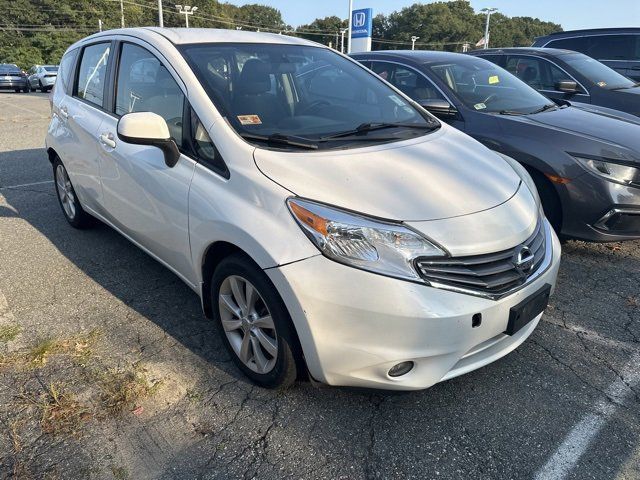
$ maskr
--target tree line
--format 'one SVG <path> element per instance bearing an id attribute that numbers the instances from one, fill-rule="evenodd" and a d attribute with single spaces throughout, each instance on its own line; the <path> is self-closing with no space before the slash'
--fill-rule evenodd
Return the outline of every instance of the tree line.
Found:
<path id="1" fill-rule="evenodd" d="M 120 0 L 0 0 L 0 62 L 16 63 L 23 68 L 36 64 L 58 63 L 61 56 L 70 44 L 98 30 L 100 19 L 103 29 L 119 28 L 121 24 Z M 405 49 L 411 47 L 411 36 L 419 36 L 415 48 L 460 51 L 464 42 L 470 42 L 472 47 L 484 34 L 485 15 L 474 11 L 467 0 L 455 0 L 425 4 L 417 3 L 387 15 L 379 14 L 374 17 L 373 49 Z M 194 0 L 191 4 L 199 10 L 189 18 L 190 27 L 225 28 L 272 32 L 301 37 L 338 48 L 340 41 L 340 30 L 347 27 L 347 21 L 335 16 L 326 17 L 294 28 L 284 22 L 280 11 L 272 7 L 256 4 L 237 6 L 212 0 Z M 535 37 L 561 30 L 560 25 L 529 17 L 510 17 L 497 13 L 491 16 L 491 46 L 529 46 Z M 125 27 L 158 25 L 157 1 L 152 0 L 122 0 Z M 167 28 L 184 26 L 184 16 L 178 14 L 173 4 L 164 1 L 164 24 Z"/>

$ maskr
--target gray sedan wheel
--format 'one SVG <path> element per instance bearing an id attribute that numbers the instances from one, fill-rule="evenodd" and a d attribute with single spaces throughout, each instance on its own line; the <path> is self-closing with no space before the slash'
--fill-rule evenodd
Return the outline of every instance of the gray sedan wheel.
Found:
<path id="1" fill-rule="evenodd" d="M 93 217 L 86 213 L 82 207 L 79 201 L 66 169 L 58 157 L 53 162 L 54 181 L 58 200 L 65 217 L 69 223 L 75 228 L 85 228 L 93 225 Z"/>

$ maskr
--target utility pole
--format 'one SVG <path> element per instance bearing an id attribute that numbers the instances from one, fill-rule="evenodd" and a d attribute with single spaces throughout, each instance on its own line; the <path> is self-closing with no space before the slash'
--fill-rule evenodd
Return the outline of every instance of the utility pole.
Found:
<path id="1" fill-rule="evenodd" d="M 416 36 L 412 36 L 411 38 L 412 44 L 412 50 L 415 50 L 415 42 L 421 37 Z"/>
<path id="2" fill-rule="evenodd" d="M 123 1 L 124 0 L 120 0 L 121 19 L 121 28 L 125 28 L 124 12 Z"/>
<path id="3" fill-rule="evenodd" d="M 349 6 L 348 27 L 348 44 L 347 53 L 350 54 L 351 52 L 351 45 L 352 27 L 353 5 L 353 0 L 349 0 Z"/>
<path id="4" fill-rule="evenodd" d="M 159 27 L 162 28 L 164 27 L 163 20 L 163 9 L 162 0 L 158 0 L 158 5 L 159 23 Z"/>
<path id="5" fill-rule="evenodd" d="M 487 17 L 486 18 L 485 32 L 484 41 L 484 49 L 488 49 L 489 47 L 489 37 L 490 33 L 489 31 L 490 17 L 492 13 L 498 10 L 499 9 L 495 8 L 491 7 L 492 8 L 484 8 L 479 11 L 486 13 Z"/>
<path id="6" fill-rule="evenodd" d="M 192 6 L 184 5 L 186 6 L 179 5 L 175 5 L 176 9 L 177 9 L 179 14 L 184 14 L 185 16 L 185 24 L 186 28 L 189 28 L 189 24 L 188 20 L 189 16 L 194 14 L 198 9 L 197 5 L 193 7 Z"/>
<path id="7" fill-rule="evenodd" d="M 102 20 L 100 19 L 98 19 L 99 32 L 102 32 Z"/>
<path id="8" fill-rule="evenodd" d="M 338 38 L 339 34 L 336 30 L 335 39 L 335 49 L 337 52 L 338 46 Z"/>
<path id="9" fill-rule="evenodd" d="M 341 36 L 341 43 L 340 52 L 343 53 L 344 53 L 344 43 L 345 33 L 349 30 L 347 29 L 343 28 L 340 30 Z"/>

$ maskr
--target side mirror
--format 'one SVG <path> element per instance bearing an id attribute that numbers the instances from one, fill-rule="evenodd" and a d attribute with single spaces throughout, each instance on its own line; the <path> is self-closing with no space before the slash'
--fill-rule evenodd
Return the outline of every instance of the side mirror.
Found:
<path id="1" fill-rule="evenodd" d="M 556 90 L 567 93 L 575 93 L 578 91 L 578 87 L 577 82 L 570 80 L 563 80 L 556 82 L 555 87 Z"/>
<path id="2" fill-rule="evenodd" d="M 132 144 L 155 146 L 161 149 L 164 155 L 165 164 L 169 167 L 174 167 L 177 163 L 180 157 L 180 153 L 175 142 L 171 137 L 166 121 L 160 115 L 150 112 L 134 112 L 123 115 L 120 119 L 117 126 L 117 134 L 119 139 L 124 142 Z"/>
<path id="3" fill-rule="evenodd" d="M 428 111 L 435 116 L 442 119 L 450 119 L 456 115 L 457 111 L 455 107 L 445 100 L 439 99 L 430 99 L 426 100 L 419 100 L 419 105 Z"/>

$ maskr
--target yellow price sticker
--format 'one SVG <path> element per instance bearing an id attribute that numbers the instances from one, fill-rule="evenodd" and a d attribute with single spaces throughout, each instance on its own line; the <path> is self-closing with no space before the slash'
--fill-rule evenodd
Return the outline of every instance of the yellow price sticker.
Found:
<path id="1" fill-rule="evenodd" d="M 495 84 L 500 82 L 499 77 L 496 75 L 492 75 L 494 76 L 490 76 L 488 80 L 489 84 Z"/>

